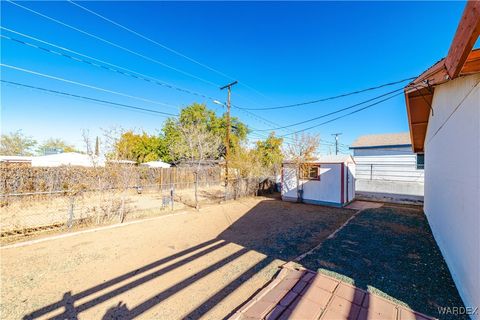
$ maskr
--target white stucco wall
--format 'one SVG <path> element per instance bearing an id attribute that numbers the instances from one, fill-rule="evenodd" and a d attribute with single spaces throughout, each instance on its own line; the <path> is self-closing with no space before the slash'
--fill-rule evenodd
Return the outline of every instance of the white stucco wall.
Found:
<path id="1" fill-rule="evenodd" d="M 303 199 L 307 202 L 319 202 L 341 204 L 341 163 L 326 164 L 322 163 L 320 166 L 320 180 L 300 180 L 300 184 L 303 189 Z M 294 165 L 283 164 L 283 173 L 282 198 L 286 200 L 293 200 L 297 199 L 296 172 Z M 350 187 L 348 191 L 348 196 L 349 200 L 353 199 L 355 191 L 354 187 L 355 183 L 355 164 L 349 164 L 350 172 Z M 348 168 L 344 165 L 344 202 L 347 202 L 347 184 L 346 176 Z"/>
<path id="2" fill-rule="evenodd" d="M 425 199 L 424 209 L 435 238 L 446 261 L 464 303 L 468 307 L 480 307 L 480 155 L 480 84 L 471 90 L 480 80 L 480 74 L 459 78 L 436 87 L 432 104 L 434 115 L 430 115 L 425 142 Z M 478 313 L 473 319 L 480 319 Z"/>
<path id="3" fill-rule="evenodd" d="M 355 197 L 356 179 L 356 164 L 354 163 L 347 163 L 349 164 L 345 164 L 344 168 L 345 172 L 345 177 L 348 177 L 347 178 L 346 182 L 347 186 L 345 189 L 345 193 L 344 198 L 348 202 L 352 201 Z"/>

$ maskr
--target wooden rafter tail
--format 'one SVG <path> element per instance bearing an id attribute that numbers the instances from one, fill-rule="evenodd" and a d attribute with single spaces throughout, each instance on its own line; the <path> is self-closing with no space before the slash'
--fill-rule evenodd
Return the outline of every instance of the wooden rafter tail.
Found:
<path id="1" fill-rule="evenodd" d="M 476 0 L 469 0 L 464 11 L 447 56 L 445 60 L 445 66 L 449 76 L 452 79 L 458 77 L 474 45 L 480 34 L 480 1 Z"/>

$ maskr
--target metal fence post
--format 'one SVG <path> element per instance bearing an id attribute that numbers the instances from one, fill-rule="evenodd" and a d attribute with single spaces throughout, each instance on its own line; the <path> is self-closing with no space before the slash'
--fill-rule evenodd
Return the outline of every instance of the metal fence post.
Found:
<path id="1" fill-rule="evenodd" d="M 67 227 L 70 228 L 73 226 L 74 214 L 74 200 L 75 200 L 74 196 L 70 196 L 69 211 L 67 223 Z"/>
<path id="2" fill-rule="evenodd" d="M 123 223 L 125 218 L 125 196 L 124 194 L 125 190 L 122 194 L 121 204 L 120 213 L 120 223 Z"/>
<path id="3" fill-rule="evenodd" d="M 175 169 L 171 169 L 170 172 L 170 181 L 171 185 L 170 190 L 170 195 L 171 209 L 173 212 L 174 208 L 174 187 L 173 174 L 173 170 Z"/>

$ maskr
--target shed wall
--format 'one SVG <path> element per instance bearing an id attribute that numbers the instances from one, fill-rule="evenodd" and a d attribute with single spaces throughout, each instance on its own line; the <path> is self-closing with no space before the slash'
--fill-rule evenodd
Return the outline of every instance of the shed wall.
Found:
<path id="1" fill-rule="evenodd" d="M 320 180 L 300 180 L 300 184 L 303 189 L 303 200 L 306 202 L 322 204 L 341 204 L 341 164 L 337 163 L 333 164 L 320 164 Z M 293 165 L 284 164 L 283 169 L 282 199 L 292 201 L 296 201 L 297 197 L 296 174 L 296 171 Z"/>
<path id="2" fill-rule="evenodd" d="M 430 115 L 425 142 L 425 211 L 434 236 L 446 261 L 463 301 L 467 307 L 480 307 L 480 174 L 480 85 L 471 91 L 475 84 L 480 82 L 480 74 L 469 76 L 455 79 L 435 88 L 432 106 L 434 111 L 434 116 Z M 473 318 L 480 319 L 479 313 Z"/>

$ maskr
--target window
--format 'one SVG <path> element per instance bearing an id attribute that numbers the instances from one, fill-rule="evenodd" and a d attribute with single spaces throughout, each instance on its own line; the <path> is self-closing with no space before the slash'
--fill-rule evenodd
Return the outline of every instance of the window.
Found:
<path id="1" fill-rule="evenodd" d="M 303 180 L 320 180 L 320 165 L 303 165 L 300 170 L 300 179 Z"/>
<path id="2" fill-rule="evenodd" d="M 424 154 L 417 154 L 416 157 L 416 165 L 417 169 L 419 169 L 423 170 L 424 168 Z"/>

